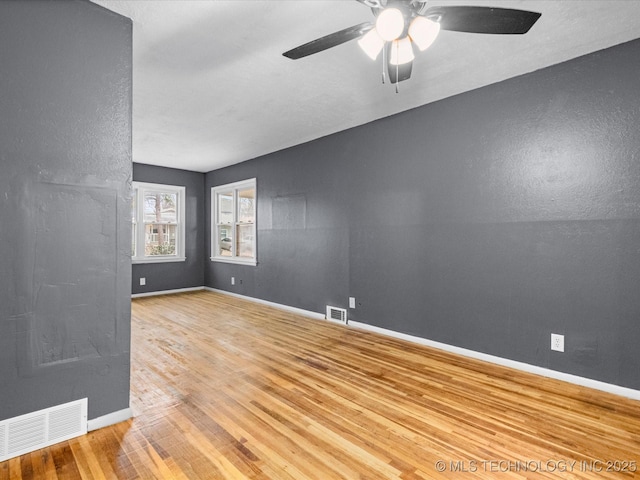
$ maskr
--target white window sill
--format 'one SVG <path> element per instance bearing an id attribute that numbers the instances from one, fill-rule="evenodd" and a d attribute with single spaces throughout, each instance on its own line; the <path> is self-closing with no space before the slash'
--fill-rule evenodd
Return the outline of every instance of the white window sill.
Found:
<path id="1" fill-rule="evenodd" d="M 159 256 L 154 258 L 150 257 L 141 259 L 132 259 L 132 264 L 160 263 L 181 262 L 186 261 L 186 257 L 175 257 Z"/>
<path id="2" fill-rule="evenodd" d="M 218 257 L 210 257 L 210 260 L 214 262 L 227 263 L 243 265 L 256 266 L 258 262 L 254 259 L 242 259 L 238 258 Z"/>

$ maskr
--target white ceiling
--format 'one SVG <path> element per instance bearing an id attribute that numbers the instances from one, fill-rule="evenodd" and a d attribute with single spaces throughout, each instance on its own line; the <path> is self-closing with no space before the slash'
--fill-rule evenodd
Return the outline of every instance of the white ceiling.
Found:
<path id="1" fill-rule="evenodd" d="M 481 5 L 538 11 L 543 15 L 525 36 L 478 35 L 443 31 L 431 48 L 416 57 L 411 80 L 400 83 L 398 95 L 390 84 L 381 85 L 382 63 L 369 60 L 354 41 L 296 61 L 282 57 L 282 52 L 319 37 L 374 18 L 369 8 L 353 0 L 92 0 L 133 20 L 134 43 L 133 48 L 133 162 L 206 172 L 266 154 L 454 95 L 640 37 L 640 0 L 433 0 L 430 5 Z"/>

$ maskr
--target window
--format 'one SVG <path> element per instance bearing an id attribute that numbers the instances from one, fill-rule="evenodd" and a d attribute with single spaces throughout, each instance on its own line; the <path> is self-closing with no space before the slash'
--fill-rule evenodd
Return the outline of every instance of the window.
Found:
<path id="1" fill-rule="evenodd" d="M 185 261 L 185 227 L 184 223 L 185 193 L 185 187 L 137 182 L 133 182 L 132 217 L 132 262 L 138 263 Z"/>
<path id="2" fill-rule="evenodd" d="M 244 181 L 212 188 L 212 249 L 211 260 L 215 261 L 257 265 L 256 248 L 256 224 L 257 208 L 256 179 Z"/>

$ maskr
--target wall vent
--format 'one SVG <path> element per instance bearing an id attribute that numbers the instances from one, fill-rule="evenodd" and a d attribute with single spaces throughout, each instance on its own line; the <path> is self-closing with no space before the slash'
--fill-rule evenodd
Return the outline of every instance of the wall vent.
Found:
<path id="1" fill-rule="evenodd" d="M 345 325 L 347 324 L 347 313 L 346 309 L 339 308 L 331 306 L 326 306 L 326 319 L 331 321 L 338 322 Z"/>
<path id="2" fill-rule="evenodd" d="M 2 424 L 0 424 L 0 460 L 4 459 L 6 455 L 6 425 Z"/>
<path id="3" fill-rule="evenodd" d="M 87 409 L 88 399 L 84 398 L 76 401 L 5 420 L 0 423 L 0 462 L 39 449 L 82 435 L 87 433 Z"/>

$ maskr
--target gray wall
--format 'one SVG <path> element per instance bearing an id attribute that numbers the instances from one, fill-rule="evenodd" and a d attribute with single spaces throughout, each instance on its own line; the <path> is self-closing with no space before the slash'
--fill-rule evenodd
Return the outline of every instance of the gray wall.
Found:
<path id="1" fill-rule="evenodd" d="M 343 169 L 333 168 L 337 159 L 317 158 L 323 152 L 325 141 L 292 148 L 264 158 L 208 173 L 206 180 L 207 207 L 206 242 L 207 254 L 211 255 L 210 200 L 210 187 L 250 178 L 257 177 L 258 205 L 257 232 L 258 243 L 257 250 L 259 265 L 254 267 L 207 261 L 204 280 L 208 286 L 313 311 L 323 311 L 325 304 L 338 305 L 344 303 L 348 289 L 349 233 L 346 208 L 348 182 Z M 309 147 L 314 147 L 315 160 L 303 161 Z M 230 276 L 236 276 L 236 285 L 231 287 Z M 336 155 L 344 155 L 336 151 Z"/>
<path id="2" fill-rule="evenodd" d="M 258 267 L 247 267 L 209 262 L 205 274 L 206 285 L 322 313 L 326 304 L 346 307 L 348 296 L 355 296 L 359 305 L 349 313 L 350 319 L 462 347 L 640 390 L 640 94 L 640 41 L 634 41 L 292 148 L 207 174 L 207 196 L 209 187 L 256 176 L 258 183 Z M 550 333 L 565 334 L 565 354 L 550 352 Z M 244 281 L 232 288 L 230 276 Z M 211 227 L 207 210 L 207 236 Z"/>
<path id="3" fill-rule="evenodd" d="M 143 182 L 176 185 L 186 187 L 186 202 L 185 249 L 186 261 L 149 264 L 133 264 L 132 290 L 133 294 L 196 287 L 201 287 L 204 283 L 205 250 L 204 245 L 204 174 L 200 173 L 135 163 L 133 167 L 133 180 Z M 146 278 L 146 286 L 140 286 L 140 277 Z"/>
<path id="4" fill-rule="evenodd" d="M 0 1 L 0 226 L 0 272 L 0 420 L 88 396 L 89 419 L 129 407 L 130 284 L 131 280 L 129 198 L 131 174 L 131 21 L 95 5 L 81 0 Z"/>

